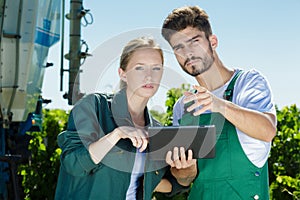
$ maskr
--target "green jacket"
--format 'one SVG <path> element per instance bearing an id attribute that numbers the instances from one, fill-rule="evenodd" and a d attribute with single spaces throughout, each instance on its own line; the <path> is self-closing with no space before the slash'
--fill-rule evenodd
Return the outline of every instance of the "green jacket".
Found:
<path id="1" fill-rule="evenodd" d="M 56 200 L 77 199 L 83 200 L 88 199 L 110 200 L 114 199 L 119 200 L 126 198 L 126 193 L 130 183 L 131 174 L 135 158 L 136 149 L 129 139 L 123 139 L 118 142 L 98 165 L 93 162 L 87 149 L 88 145 L 102 137 L 119 126 L 133 126 L 130 114 L 129 115 L 125 89 L 121 91 L 115 95 L 110 105 L 105 96 L 92 94 L 84 97 L 75 105 L 70 114 L 67 130 L 59 134 L 58 139 L 58 144 L 62 150 L 60 171 L 57 185 L 55 198 Z M 137 199 L 151 199 L 152 192 L 165 174 L 169 167 L 163 162 L 152 162 L 146 159 L 145 170 L 143 179 L 138 190 Z M 159 123 L 150 116 L 146 107 L 145 112 L 145 119 L 147 126 L 159 126 Z"/>

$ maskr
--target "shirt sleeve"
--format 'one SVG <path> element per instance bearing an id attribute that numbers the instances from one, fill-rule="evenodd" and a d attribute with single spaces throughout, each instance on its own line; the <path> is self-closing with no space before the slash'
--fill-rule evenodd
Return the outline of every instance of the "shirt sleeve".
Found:
<path id="1" fill-rule="evenodd" d="M 255 70 L 250 70 L 250 71 L 243 73 L 240 78 L 236 81 L 234 92 L 237 91 L 237 95 L 232 95 L 236 97 L 233 100 L 236 104 L 249 109 L 256 110 L 262 112 L 268 112 L 274 114 L 276 114 L 275 105 L 273 101 L 273 97 L 271 89 L 269 84 L 267 80 L 262 74 Z"/>
<path id="2" fill-rule="evenodd" d="M 83 176 L 89 174 L 91 170 L 96 168 L 100 165 L 94 163 L 91 158 L 88 149 L 88 145 L 100 138 L 101 129 L 100 129 L 96 112 L 96 104 L 94 95 L 88 95 L 79 101 L 74 107 L 71 112 L 69 117 L 67 130 L 59 134 L 58 139 L 58 144 L 62 150 L 61 159 L 61 164 L 67 172 L 75 176 Z"/>
<path id="3" fill-rule="evenodd" d="M 272 93 L 270 86 L 266 78 L 256 70 L 250 70 L 240 75 L 235 84 L 234 93 L 237 92 L 233 96 L 233 103 L 243 107 L 261 112 L 270 113 L 276 117 L 276 111 Z M 254 165 L 258 167 L 262 167 L 265 163 L 268 158 L 271 146 L 271 142 L 265 142 L 251 137 L 237 129 L 239 140 L 244 151 L 248 158 Z"/>
<path id="4" fill-rule="evenodd" d="M 173 108 L 173 126 L 179 126 L 179 121 L 182 117 L 184 113 L 184 105 L 183 101 L 184 97 L 185 96 L 180 97 L 174 105 Z"/>

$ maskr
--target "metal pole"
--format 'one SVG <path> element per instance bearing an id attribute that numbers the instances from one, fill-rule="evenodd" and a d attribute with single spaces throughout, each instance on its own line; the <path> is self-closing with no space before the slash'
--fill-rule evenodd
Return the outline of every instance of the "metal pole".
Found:
<path id="1" fill-rule="evenodd" d="M 70 40 L 69 49 L 70 47 L 69 54 L 69 83 L 68 100 L 68 104 L 71 105 L 75 104 L 76 102 L 80 97 L 80 84 L 79 75 L 80 71 L 79 67 L 80 67 L 81 37 L 81 17 L 80 13 L 82 10 L 82 0 L 71 0 L 70 3 L 70 11 L 69 15 L 70 19 L 70 34 L 69 36 Z"/>
<path id="2" fill-rule="evenodd" d="M 63 91 L 63 83 L 64 67 L 64 38 L 65 34 L 64 36 L 65 30 L 64 32 L 65 24 L 65 18 L 64 20 L 65 12 L 65 0 L 62 0 L 62 7 L 61 11 L 62 9 L 61 25 L 61 52 L 60 65 L 61 63 L 60 72 L 60 91 Z"/>

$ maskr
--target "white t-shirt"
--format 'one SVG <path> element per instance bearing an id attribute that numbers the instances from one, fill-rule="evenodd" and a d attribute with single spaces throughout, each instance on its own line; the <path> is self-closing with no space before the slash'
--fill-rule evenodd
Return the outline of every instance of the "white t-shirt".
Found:
<path id="1" fill-rule="evenodd" d="M 132 171 L 130 183 L 126 196 L 126 200 L 135 200 L 136 198 L 136 194 L 138 186 L 139 187 L 138 183 L 138 179 L 142 176 L 144 172 L 145 162 L 145 156 L 146 158 L 145 152 L 140 152 L 137 150 L 133 169 Z"/>
<path id="2" fill-rule="evenodd" d="M 244 71 L 238 78 L 235 83 L 234 88 L 232 102 L 237 105 L 250 109 L 262 112 L 273 113 L 276 117 L 276 111 L 270 86 L 268 82 L 264 76 L 259 72 L 255 70 L 251 70 L 249 71 Z M 271 142 L 265 142 L 251 137 L 242 132 L 238 129 L 236 129 L 239 140 L 242 147 L 245 153 L 248 158 L 254 165 L 258 167 L 262 167 L 265 163 L 268 158 L 269 153 L 271 148 Z M 173 110 L 173 125 L 179 125 L 178 121 L 184 113 L 184 106 L 183 102 L 184 96 L 175 103 Z M 223 98 L 224 91 L 226 90 L 231 80 L 234 76 L 225 84 L 225 85 L 211 92 L 219 98 Z M 241 70 L 239 69 L 235 69 L 235 74 Z"/>

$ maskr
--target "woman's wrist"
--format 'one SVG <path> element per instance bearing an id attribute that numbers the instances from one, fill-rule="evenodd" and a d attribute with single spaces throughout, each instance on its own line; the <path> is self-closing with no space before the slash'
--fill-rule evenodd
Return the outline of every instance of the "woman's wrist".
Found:
<path id="1" fill-rule="evenodd" d="M 110 143 L 115 145 L 118 141 L 122 138 L 119 130 L 117 128 L 115 129 L 109 134 L 108 135 L 107 139 Z"/>

